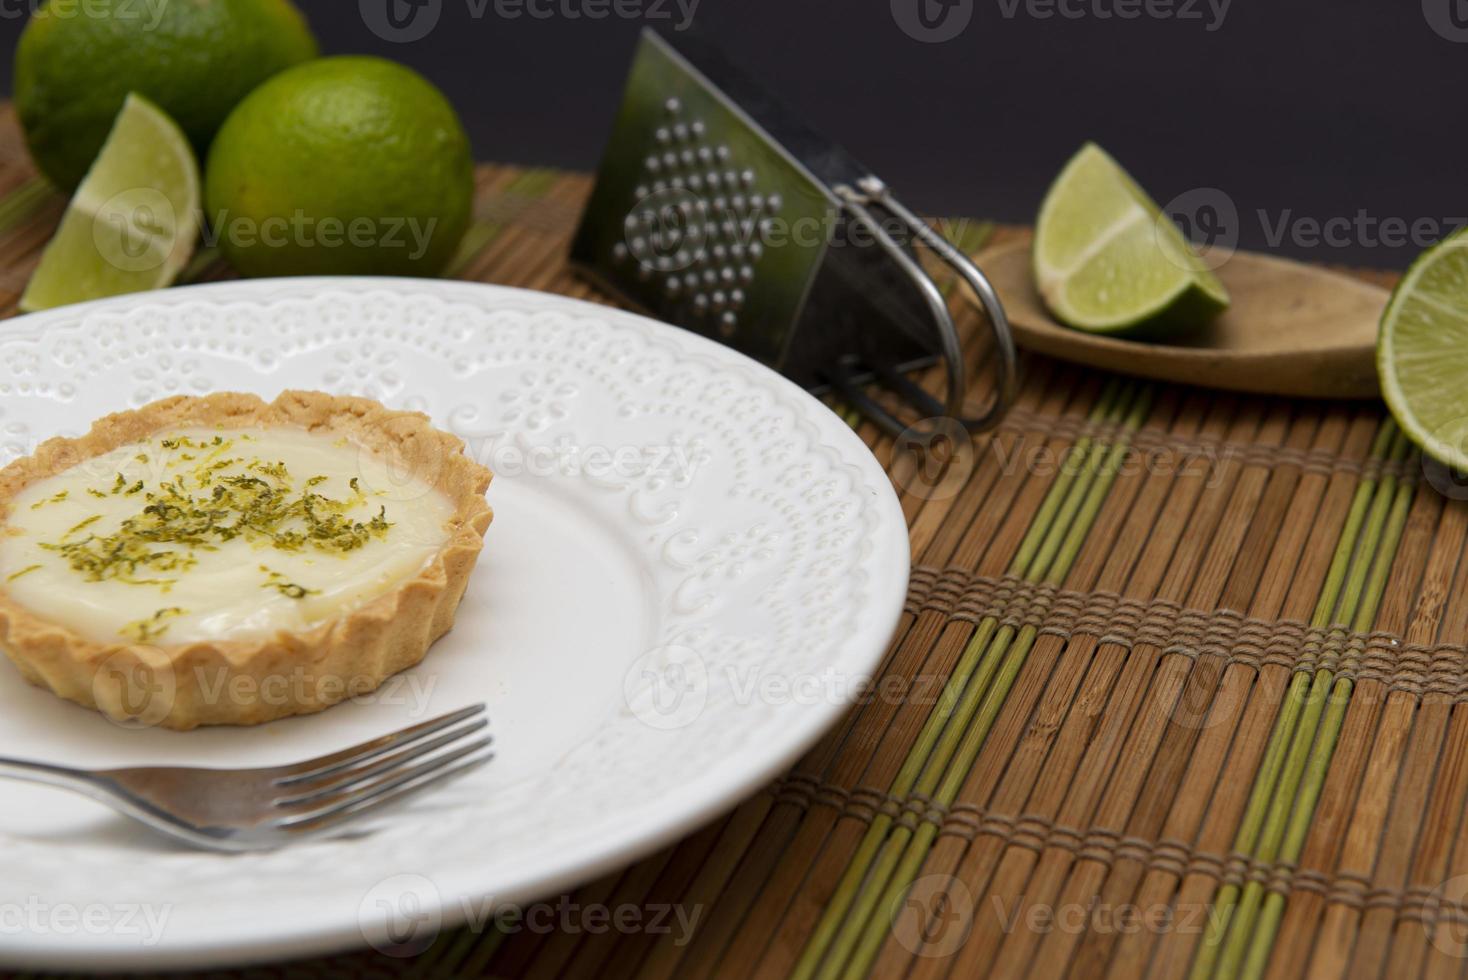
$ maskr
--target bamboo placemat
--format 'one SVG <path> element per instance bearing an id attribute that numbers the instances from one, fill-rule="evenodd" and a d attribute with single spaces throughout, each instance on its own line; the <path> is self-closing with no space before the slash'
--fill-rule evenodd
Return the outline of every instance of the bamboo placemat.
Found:
<path id="1" fill-rule="evenodd" d="M 851 421 L 892 475 L 910 524 L 914 568 L 908 605 L 873 691 L 782 779 L 692 836 L 624 870 L 547 901 L 539 926 L 530 920 L 447 934 L 411 960 L 363 952 L 251 972 L 258 975 L 801 976 L 1251 977 L 1461 975 L 1468 960 L 1468 821 L 1468 648 L 1468 507 L 1438 491 L 1378 403 L 1291 402 L 1137 382 L 1028 357 L 1018 406 L 1001 428 L 937 469 L 854 417 Z M 477 220 L 455 275 L 601 299 L 564 267 L 566 244 L 590 180 L 581 175 L 493 166 L 480 169 Z M 0 299 L 10 311 L 63 204 L 33 178 L 7 109 L 0 119 Z M 227 270 L 207 252 L 188 271 L 192 281 L 227 277 Z M 989 229 L 967 225 L 972 247 Z"/>

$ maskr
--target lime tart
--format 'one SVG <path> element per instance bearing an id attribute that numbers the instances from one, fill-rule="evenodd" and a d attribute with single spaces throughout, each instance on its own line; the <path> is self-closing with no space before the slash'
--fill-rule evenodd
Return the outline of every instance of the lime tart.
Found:
<path id="1" fill-rule="evenodd" d="M 98 420 L 83 438 L 56 438 L 0 471 L 0 646 L 29 681 L 123 722 L 189 729 L 202 725 L 247 725 L 315 711 L 374 690 L 388 677 L 419 662 L 433 642 L 449 630 L 493 516 L 483 496 L 492 474 L 465 455 L 460 439 L 434 429 L 422 414 L 389 410 L 367 399 L 292 390 L 270 403 L 243 393 L 171 398 Z"/>

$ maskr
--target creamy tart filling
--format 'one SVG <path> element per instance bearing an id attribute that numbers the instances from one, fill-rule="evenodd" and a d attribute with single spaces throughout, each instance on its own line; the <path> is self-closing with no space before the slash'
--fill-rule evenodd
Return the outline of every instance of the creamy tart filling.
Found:
<path id="1" fill-rule="evenodd" d="M 306 630 L 389 592 L 421 570 L 448 540 L 455 506 L 431 484 L 340 435 L 283 427 L 261 428 L 184 428 L 166 431 L 87 460 L 27 487 L 15 497 L 0 540 L 0 582 L 17 603 L 92 640 L 173 645 L 205 640 L 248 639 Z"/>

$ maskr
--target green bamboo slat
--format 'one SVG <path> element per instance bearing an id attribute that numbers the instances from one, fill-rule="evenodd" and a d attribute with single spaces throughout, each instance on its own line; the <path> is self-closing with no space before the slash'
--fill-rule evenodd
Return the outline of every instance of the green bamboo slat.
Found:
<path id="1" fill-rule="evenodd" d="M 405 975 L 412 977 L 426 977 L 453 976 L 476 977 L 486 975 L 485 967 L 503 942 L 505 935 L 494 919 L 490 919 L 481 934 L 464 928 L 442 938 L 422 954 L 415 958 Z"/>
<path id="2" fill-rule="evenodd" d="M 1292 678 L 1234 840 L 1233 851 L 1251 855 L 1257 839 L 1305 698 L 1309 676 L 1298 671 Z M 1375 480 L 1366 479 L 1358 484 L 1311 620 L 1311 627 L 1328 626 L 1355 551 L 1358 537 L 1375 489 Z M 1227 932 L 1240 889 L 1236 884 L 1222 886 L 1214 900 L 1214 915 L 1210 916 L 1210 927 L 1195 958 L 1191 975 L 1194 980 L 1203 980 L 1212 974 L 1223 939 Z M 1384 459 L 1392 438 L 1392 425 L 1385 424 L 1379 427 L 1369 454 L 1370 460 Z"/>
<path id="3" fill-rule="evenodd" d="M 1092 479 L 1081 494 L 1074 488 L 1055 526 L 1068 529 L 1065 535 L 1048 534 L 1037 558 L 1045 584 L 1059 587 L 1069 572 L 1120 469 L 1130 444 L 1129 433 L 1138 429 L 1150 411 L 1153 389 L 1141 388 L 1122 421 L 1122 429 L 1116 441 L 1103 448 Z M 939 785 L 929 795 L 940 808 L 953 805 L 972 768 L 1039 634 L 1037 626 L 1024 625 L 978 709 Z M 916 878 L 940 829 L 930 821 L 922 821 L 913 832 L 902 826 L 894 839 L 905 833 L 911 836 L 895 875 L 869 909 L 865 923 L 857 925 L 862 934 L 843 975 L 850 977 L 866 976 L 887 935 L 887 924 L 875 911 L 897 907 Z"/>
<path id="4" fill-rule="evenodd" d="M 1354 685 L 1353 678 L 1343 677 L 1336 680 L 1330 696 L 1321 731 L 1306 769 L 1306 778 L 1284 834 L 1278 858 L 1288 864 L 1297 861 L 1303 849 L 1313 815 L 1345 717 Z M 1395 483 L 1395 494 L 1383 536 L 1376 554 L 1352 628 L 1357 633 L 1369 632 L 1375 620 L 1395 555 L 1408 519 L 1413 492 L 1411 482 L 1388 477 L 1386 483 Z M 1270 891 L 1264 896 L 1259 925 L 1254 934 L 1241 970 L 1242 978 L 1262 977 L 1283 913 L 1286 896 Z"/>
<path id="5" fill-rule="evenodd" d="M 473 950 L 471 955 L 461 963 L 457 971 L 458 976 L 477 977 L 489 976 L 488 965 L 506 938 L 506 933 L 496 926 Z"/>
<path id="6" fill-rule="evenodd" d="M 0 235 L 8 233 L 38 214 L 49 203 L 61 197 L 45 179 L 37 177 L 28 177 L 0 199 Z"/>
<path id="7" fill-rule="evenodd" d="M 997 226 L 992 222 L 961 218 L 940 220 L 938 229 L 955 247 L 966 255 L 972 256 L 981 250 L 993 237 Z M 945 288 L 945 292 L 951 291 L 957 283 L 950 281 Z"/>
<path id="8" fill-rule="evenodd" d="M 497 237 L 504 227 L 504 223 L 476 220 L 468 227 L 458 250 L 449 265 L 447 276 L 451 278 L 457 278 L 469 264 Z"/>
<path id="9" fill-rule="evenodd" d="M 415 957 L 406 973 L 409 977 L 423 977 L 452 971 L 454 964 L 459 963 L 479 942 L 488 943 L 501 933 L 490 922 L 487 932 L 479 935 L 466 928 L 441 936 L 427 950 Z"/>
<path id="10" fill-rule="evenodd" d="M 995 617 L 985 617 L 964 649 L 936 705 L 890 787 L 891 794 L 905 797 L 914 791 L 931 794 L 956 753 L 971 747 L 963 739 L 998 674 L 1003 684 L 1005 657 L 1018 635 L 1022 646 L 1032 641 L 1010 626 L 1000 627 Z M 901 827 L 888 839 L 894 823 L 890 815 L 880 813 L 869 827 L 792 974 L 801 979 L 832 976 L 855 951 L 857 939 L 877 904 L 879 892 L 898 872 L 910 831 Z M 1034 581 L 1048 572 L 1056 558 L 1074 550 L 1064 544 L 1076 514 L 1085 514 L 1088 491 L 1107 454 L 1106 445 L 1085 435 L 1076 441 L 1068 460 L 1045 495 L 1010 565 L 1010 575 Z M 1089 417 L 1091 423 L 1115 422 L 1142 418 L 1152 392 L 1112 378 L 1105 384 Z M 1089 518 L 1074 525 L 1080 538 L 1087 532 Z"/>
<path id="11" fill-rule="evenodd" d="M 1266 863 L 1278 859 L 1288 831 L 1298 823 L 1301 847 L 1346 710 L 1331 669 L 1322 667 L 1311 676 L 1302 671 L 1293 676 L 1235 839 L 1234 850 Z M 1363 479 L 1358 485 L 1312 619 L 1312 628 L 1372 621 L 1401 532 L 1397 516 L 1405 523 L 1407 494 L 1398 508 L 1399 481 L 1389 474 L 1379 479 Z M 1191 973 L 1192 980 L 1239 977 L 1247 952 L 1253 960 L 1268 954 L 1251 952 L 1252 929 L 1265 895 L 1262 884 L 1251 881 L 1244 886 L 1224 885 L 1216 895 L 1208 933 L 1199 949 Z M 1378 430 L 1369 458 L 1401 463 L 1406 457 L 1409 444 L 1389 418 Z"/>
<path id="12" fill-rule="evenodd" d="M 999 622 L 992 617 L 984 617 L 961 656 L 911 751 L 893 781 L 892 792 L 900 795 L 910 791 L 920 775 L 922 767 L 937 745 L 942 728 L 958 707 L 963 692 L 977 669 Z M 869 865 L 892 822 L 890 815 L 879 812 L 866 833 L 814 932 L 793 975 L 797 978 L 809 977 L 813 973 L 855 896 Z M 1074 478 L 1074 471 L 1068 467 L 1061 472 L 1043 500 L 1018 548 L 1010 567 L 1011 574 L 1024 575 L 1046 529 Z M 1088 419 L 1094 423 L 1104 421 L 1112 410 L 1119 385 L 1114 379 L 1106 383 Z M 1073 447 L 1071 459 L 1088 454 L 1091 440 L 1083 436 Z"/>
<path id="13" fill-rule="evenodd" d="M 207 245 L 197 250 L 178 277 L 177 282 L 184 284 L 198 282 L 218 264 L 224 261 L 217 246 Z"/>
<path id="14" fill-rule="evenodd" d="M 1126 434 L 1141 426 L 1151 406 L 1151 389 L 1143 389 L 1124 419 L 1122 435 L 1104 456 L 1094 480 L 1087 486 L 1073 519 L 1061 518 L 1056 525 L 1071 528 L 1063 539 L 1049 534 L 1038 558 L 1041 568 L 1048 568 L 1044 584 L 1059 586 L 1070 570 L 1115 480 L 1130 441 Z M 941 808 L 953 804 L 984 746 L 985 741 L 1039 634 L 1038 627 L 1026 625 L 1022 629 L 982 702 L 976 720 L 969 727 L 940 784 L 931 797 Z M 896 907 L 918 875 L 938 834 L 938 826 L 925 820 L 913 832 L 896 874 L 872 906 L 859 941 L 843 976 L 865 977 L 888 934 L 880 917 L 871 917 L 875 911 Z M 1075 494 L 1067 500 L 1067 507 L 1078 498 Z"/>
<path id="15" fill-rule="evenodd" d="M 474 220 L 466 232 L 458 250 L 444 275 L 450 278 L 460 277 L 467 268 L 513 221 L 514 215 L 493 220 Z M 546 169 L 530 169 L 515 178 L 494 196 L 511 196 L 523 198 L 527 206 L 545 197 L 552 189 L 562 174 L 558 171 Z"/>
<path id="16" fill-rule="evenodd" d="M 1322 730 L 1322 717 L 1334 677 L 1333 670 L 1322 668 L 1315 673 L 1300 726 L 1295 735 L 1281 785 L 1275 794 L 1255 856 L 1259 860 L 1272 863 L 1280 857 L 1279 851 L 1291 810 L 1298 804 L 1310 755 Z M 1366 577 L 1375 560 L 1385 553 L 1381 549 L 1396 493 L 1396 478 L 1388 476 L 1380 480 L 1358 552 L 1333 621 L 1350 624 L 1357 620 L 1358 611 L 1364 611 L 1363 600 Z M 1238 976 L 1254 922 L 1264 895 L 1263 884 L 1252 880 L 1244 888 L 1217 971 L 1220 977 Z M 1390 460 L 1398 463 L 1405 457 L 1408 443 L 1400 431 L 1394 431 Z"/>

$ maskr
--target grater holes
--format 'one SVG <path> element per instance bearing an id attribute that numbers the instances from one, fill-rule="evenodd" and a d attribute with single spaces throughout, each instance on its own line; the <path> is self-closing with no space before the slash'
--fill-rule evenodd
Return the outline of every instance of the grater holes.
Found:
<path id="1" fill-rule="evenodd" d="M 612 259 L 621 264 L 637 259 L 639 280 L 651 282 L 674 319 L 703 320 L 725 338 L 735 335 L 764 246 L 760 239 L 772 230 L 771 219 L 782 203 L 779 193 L 761 191 L 757 169 L 740 163 L 730 145 L 713 137 L 707 122 L 686 112 L 679 98 L 668 98 L 663 105 L 664 117 L 658 122 L 634 191 L 637 201 L 625 225 L 625 242 L 613 246 Z"/>

